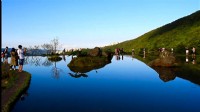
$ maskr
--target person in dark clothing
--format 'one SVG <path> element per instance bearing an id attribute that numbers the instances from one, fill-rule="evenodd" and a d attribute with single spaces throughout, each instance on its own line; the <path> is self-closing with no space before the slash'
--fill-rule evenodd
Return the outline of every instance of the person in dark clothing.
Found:
<path id="1" fill-rule="evenodd" d="M 7 65 L 8 61 L 8 47 L 6 47 L 4 51 L 4 54 L 5 58 L 4 63 L 6 63 Z"/>

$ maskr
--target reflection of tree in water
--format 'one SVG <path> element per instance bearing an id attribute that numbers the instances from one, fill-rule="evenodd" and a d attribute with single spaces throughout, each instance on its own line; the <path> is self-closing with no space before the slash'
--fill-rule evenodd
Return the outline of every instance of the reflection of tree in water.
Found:
<path id="1" fill-rule="evenodd" d="M 43 61 L 42 65 L 48 67 L 54 64 L 52 62 L 47 59 L 49 58 L 46 58 L 44 62 Z"/>
<path id="2" fill-rule="evenodd" d="M 24 101 L 27 96 L 28 98 L 29 93 L 27 91 L 21 95 L 20 100 L 23 101 Z"/>
<path id="3" fill-rule="evenodd" d="M 63 72 L 63 70 L 59 68 L 58 68 L 56 63 L 59 61 L 60 61 L 62 60 L 57 60 L 56 62 L 55 60 L 51 62 L 55 64 L 54 65 L 51 70 L 51 71 L 53 78 L 58 79 L 60 75 L 61 72 Z M 65 62 L 66 60 L 65 55 L 62 55 L 62 58 Z"/>
<path id="4" fill-rule="evenodd" d="M 53 63 L 46 58 L 43 62 L 42 59 L 42 57 L 38 56 L 26 56 L 25 58 L 25 62 L 23 63 L 36 66 L 46 66 L 47 67 L 53 65 Z"/>
<path id="5" fill-rule="evenodd" d="M 54 65 L 51 70 L 52 76 L 53 78 L 58 79 L 60 75 L 60 72 L 64 72 L 61 70 L 63 69 L 57 68 L 56 62 L 54 62 Z"/>
<path id="6" fill-rule="evenodd" d="M 28 63 L 29 56 L 26 56 L 24 59 L 24 65 L 27 65 Z"/>
<path id="7" fill-rule="evenodd" d="M 62 55 L 62 58 L 65 62 L 66 60 L 65 55 Z"/>
<path id="8" fill-rule="evenodd" d="M 37 56 L 29 56 L 25 57 L 25 62 L 23 63 L 31 65 L 40 66 L 41 64 L 41 57 Z"/>
<path id="9" fill-rule="evenodd" d="M 44 57 L 38 56 L 27 56 L 25 59 L 25 64 L 27 64 L 35 66 L 42 66 L 49 67 L 53 65 L 54 65 L 51 70 L 51 73 L 53 77 L 54 78 L 58 79 L 59 77 L 60 72 L 61 72 L 63 71 L 59 68 L 58 68 L 56 63 L 58 62 L 54 61 L 51 61 L 47 59 L 49 58 L 45 58 L 43 61 L 42 58 Z"/>

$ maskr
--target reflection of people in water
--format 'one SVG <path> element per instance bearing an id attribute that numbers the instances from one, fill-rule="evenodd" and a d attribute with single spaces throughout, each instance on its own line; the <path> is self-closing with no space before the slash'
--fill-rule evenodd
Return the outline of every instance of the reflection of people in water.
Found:
<path id="1" fill-rule="evenodd" d="M 192 57 L 192 64 L 196 64 L 196 58 L 194 57 Z"/>
<path id="2" fill-rule="evenodd" d="M 24 98 L 28 96 L 28 93 L 26 92 L 23 94 L 22 95 L 20 98 L 21 101 L 24 101 L 26 99 Z"/>
<path id="3" fill-rule="evenodd" d="M 78 73 L 80 72 L 74 74 L 70 73 L 69 74 L 69 75 L 75 78 L 86 77 L 87 77 L 89 76 L 83 73 Z"/>
<path id="4" fill-rule="evenodd" d="M 116 55 L 116 60 L 120 60 L 120 56 L 118 55 Z"/>
<path id="5" fill-rule="evenodd" d="M 73 56 L 72 54 L 72 58 L 73 60 Z"/>
<path id="6" fill-rule="evenodd" d="M 116 60 L 120 60 L 120 55 L 116 55 Z M 123 54 L 121 58 L 122 58 L 123 61 Z"/>
<path id="7" fill-rule="evenodd" d="M 66 61 L 65 55 L 63 55 L 63 60 Z"/>
<path id="8" fill-rule="evenodd" d="M 192 61 L 192 64 L 196 64 L 196 60 L 194 58 Z"/>
<path id="9" fill-rule="evenodd" d="M 186 55 L 186 63 L 190 62 L 189 61 L 188 55 Z"/>

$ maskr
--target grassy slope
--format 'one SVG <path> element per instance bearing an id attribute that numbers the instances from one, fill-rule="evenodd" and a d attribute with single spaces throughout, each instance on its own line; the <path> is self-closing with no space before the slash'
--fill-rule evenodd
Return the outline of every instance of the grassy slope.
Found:
<path id="1" fill-rule="evenodd" d="M 196 49 L 200 49 L 200 11 L 198 11 L 190 15 L 177 20 L 171 23 L 165 25 L 161 27 L 151 31 L 135 39 L 131 40 L 125 41 L 116 45 L 103 47 L 105 48 L 103 49 L 109 49 L 113 50 L 118 47 L 119 48 L 124 48 L 124 51 L 127 52 L 131 52 L 132 47 L 133 48 L 138 52 L 140 48 L 146 48 L 150 50 L 156 49 L 161 47 L 170 48 L 174 48 L 174 50 L 183 49 L 184 47 L 188 47 L 190 48 L 194 46 L 198 48 Z"/>

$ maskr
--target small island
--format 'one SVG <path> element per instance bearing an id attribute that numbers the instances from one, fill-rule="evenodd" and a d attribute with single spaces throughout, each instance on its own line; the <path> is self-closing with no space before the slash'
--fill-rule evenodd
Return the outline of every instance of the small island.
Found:
<path id="1" fill-rule="evenodd" d="M 77 55 L 77 57 L 72 59 L 70 63 L 69 62 L 68 66 L 70 69 L 72 71 L 76 73 L 85 73 L 95 69 L 101 68 L 105 66 L 107 64 L 111 63 L 111 60 L 113 56 L 112 52 L 108 51 L 104 52 L 98 47 L 94 47 L 96 48 L 90 50 L 86 53 L 84 53 L 80 51 Z M 85 55 L 82 55 L 83 54 Z"/>

